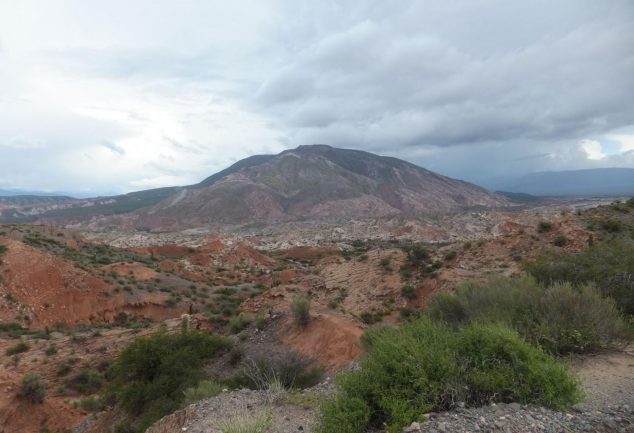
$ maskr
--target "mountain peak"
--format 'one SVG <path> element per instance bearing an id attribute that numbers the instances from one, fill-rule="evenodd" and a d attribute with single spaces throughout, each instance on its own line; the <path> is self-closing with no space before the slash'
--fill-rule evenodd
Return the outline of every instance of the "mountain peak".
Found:
<path id="1" fill-rule="evenodd" d="M 363 151 L 337 148 L 323 144 L 312 144 L 286 150 L 277 155 L 264 155 L 247 158 L 172 197 L 166 199 L 152 207 L 138 212 L 138 224 L 149 228 L 166 223 L 180 227 L 209 225 L 216 226 L 275 223 L 295 220 L 332 221 L 353 218 L 376 218 L 404 214 L 411 215 L 453 212 L 472 207 L 496 207 L 508 204 L 503 197 L 472 184 L 445 177 L 399 159 L 381 156 Z M 297 158 L 288 158 L 289 154 Z"/>
<path id="2" fill-rule="evenodd" d="M 331 151 L 336 148 L 333 148 L 332 146 L 324 144 L 312 144 L 308 145 L 301 145 L 294 149 L 295 151 L 306 152 L 326 152 Z"/>

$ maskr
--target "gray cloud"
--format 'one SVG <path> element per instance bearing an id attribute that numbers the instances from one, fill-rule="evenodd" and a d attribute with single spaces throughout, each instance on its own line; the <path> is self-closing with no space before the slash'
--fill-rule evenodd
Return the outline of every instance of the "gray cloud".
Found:
<path id="1" fill-rule="evenodd" d="M 634 107 L 629 99 L 634 92 L 634 4 L 630 1 L 565 0 L 557 1 L 460 0 L 449 2 L 418 0 L 336 0 L 308 3 L 287 0 L 216 2 L 190 0 L 174 3 L 114 0 L 97 6 L 74 0 L 55 6 L 38 2 L 38 15 L 28 1 L 0 3 L 0 185 L 71 190 L 76 184 L 93 191 L 125 191 L 142 187 L 195 182 L 249 154 L 276 152 L 302 144 L 319 143 L 362 149 L 404 158 L 445 174 L 474 181 L 541 170 L 634 165 L 631 149 L 615 140 L 615 133 L 634 137 Z M 601 144 L 591 158 L 581 145 L 583 139 Z"/>
<path id="2" fill-rule="evenodd" d="M 104 147 L 116 154 L 120 155 L 121 156 L 125 155 L 125 149 L 112 142 L 106 140 L 102 140 L 99 144 Z"/>
<path id="3" fill-rule="evenodd" d="M 420 9 L 422 23 L 417 29 L 407 26 L 418 3 L 412 2 L 398 14 L 374 14 L 343 30 L 326 35 L 301 51 L 261 86 L 257 99 L 261 107 L 271 113 L 302 142 L 324 141 L 324 136 L 335 143 L 389 150 L 395 146 L 448 146 L 525 139 L 535 141 L 574 139 L 602 133 L 634 123 L 634 108 L 623 94 L 634 94 L 634 53 L 633 8 L 630 2 L 615 2 L 598 9 L 596 2 L 566 2 L 555 28 L 543 33 L 540 24 L 549 10 L 549 3 L 532 4 L 532 10 L 516 10 L 506 7 L 507 2 L 477 2 L 481 7 L 476 9 L 463 2 L 464 13 L 469 13 L 468 31 L 446 35 L 445 22 L 429 23 Z M 474 40 L 492 38 L 498 37 L 500 47 L 479 46 Z M 454 3 L 436 13 L 444 15 L 457 10 Z M 500 26 L 509 33 L 495 33 Z M 488 20 L 492 27 L 480 25 Z"/>

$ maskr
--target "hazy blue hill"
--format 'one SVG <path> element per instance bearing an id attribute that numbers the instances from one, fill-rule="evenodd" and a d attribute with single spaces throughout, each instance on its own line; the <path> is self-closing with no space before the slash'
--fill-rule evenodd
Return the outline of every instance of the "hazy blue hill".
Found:
<path id="1" fill-rule="evenodd" d="M 544 196 L 625 196 L 634 195 L 634 168 L 601 168 L 595 169 L 543 172 L 532 173 L 518 178 L 505 181 L 491 186 L 495 190 Z"/>

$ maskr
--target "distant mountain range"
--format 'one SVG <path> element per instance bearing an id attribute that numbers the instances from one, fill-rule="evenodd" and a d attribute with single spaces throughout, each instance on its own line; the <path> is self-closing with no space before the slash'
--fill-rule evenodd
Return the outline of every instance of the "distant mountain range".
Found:
<path id="1" fill-rule="evenodd" d="M 151 229 L 176 229 L 185 227 L 260 224 L 299 220 L 321 221 L 348 218 L 368 218 L 404 214 L 410 215 L 447 213 L 475 207 L 497 207 L 509 204 L 504 197 L 472 184 L 440 175 L 405 161 L 355 150 L 339 149 L 324 145 L 311 145 L 285 151 L 277 155 L 257 155 L 244 159 L 192 186 L 154 189 L 118 196 L 72 201 L 40 213 L 31 210 L 25 214 L 32 218 L 70 222 L 106 216 L 105 223 Z"/>
<path id="2" fill-rule="evenodd" d="M 47 196 L 51 197 L 56 196 L 70 196 L 70 194 L 56 192 L 34 191 L 25 190 L 17 189 L 0 189 L 0 197 L 19 196 Z"/>
<path id="3" fill-rule="evenodd" d="M 634 168 L 602 168 L 579 170 L 542 172 L 534 173 L 512 179 L 490 183 L 486 185 L 494 190 L 543 196 L 634 196 Z"/>

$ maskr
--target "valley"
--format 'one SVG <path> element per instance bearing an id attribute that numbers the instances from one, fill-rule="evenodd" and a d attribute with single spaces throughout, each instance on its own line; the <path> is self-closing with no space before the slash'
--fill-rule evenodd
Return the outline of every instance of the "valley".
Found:
<path id="1" fill-rule="evenodd" d="M 435 217 L 354 219 L 345 224 L 292 222 L 272 225 L 259 230 L 249 227 L 234 231 L 187 230 L 159 233 L 106 230 L 88 231 L 42 224 L 7 224 L 0 226 L 0 270 L 2 293 L 0 303 L 2 364 L 0 368 L 3 396 L 0 402 L 0 419 L 5 432 L 65 431 L 81 423 L 83 432 L 98 432 L 105 420 L 124 419 L 123 414 L 110 410 L 89 418 L 91 395 L 104 387 L 107 367 L 122 349 L 137 337 L 154 333 L 159 329 L 179 330 L 182 314 L 190 314 L 194 328 L 235 336 L 246 354 L 292 351 L 318 363 L 331 374 L 355 359 L 361 352 L 360 338 L 364 330 L 376 323 L 396 324 L 424 308 L 432 294 L 451 290 L 466 279 L 486 280 L 488 275 L 513 275 L 522 272 L 523 264 L 548 251 L 579 251 L 611 234 L 607 220 L 627 231 L 634 228 L 632 211 L 622 212 L 607 200 L 555 202 L 533 207 L 518 206 L 514 209 L 465 212 Z M 22 376 L 35 371 L 47 382 L 47 397 L 43 405 L 31 405 L 25 413 L 25 403 L 15 394 Z M 298 294 L 310 299 L 311 325 L 298 329 L 292 324 L 289 307 Z M 88 380 L 86 374 L 96 383 L 89 387 L 76 386 L 75 381 Z M 222 375 L 235 370 L 230 366 Z"/>

